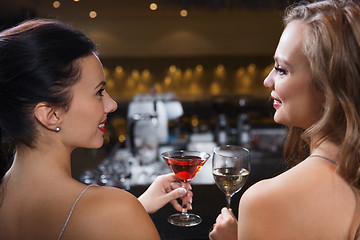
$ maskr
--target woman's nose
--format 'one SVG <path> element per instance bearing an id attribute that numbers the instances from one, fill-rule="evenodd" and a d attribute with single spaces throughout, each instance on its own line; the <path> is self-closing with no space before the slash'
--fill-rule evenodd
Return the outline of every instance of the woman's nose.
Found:
<path id="1" fill-rule="evenodd" d="M 117 108 L 118 105 L 117 104 L 108 94 L 109 93 L 104 93 L 106 94 L 105 98 L 104 109 L 105 113 L 109 113 L 114 112 Z"/>
<path id="2" fill-rule="evenodd" d="M 263 83 L 266 88 L 268 88 L 272 89 L 274 84 L 273 76 L 272 76 L 274 69 L 271 70 L 271 71 L 264 80 L 264 82 Z"/>

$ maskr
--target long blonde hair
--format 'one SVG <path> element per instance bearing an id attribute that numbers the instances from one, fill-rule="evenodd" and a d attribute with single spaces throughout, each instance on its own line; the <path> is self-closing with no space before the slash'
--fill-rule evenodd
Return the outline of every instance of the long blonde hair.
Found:
<path id="1" fill-rule="evenodd" d="M 355 188 L 360 189 L 360 2 L 356 0 L 326 0 L 294 6 L 287 9 L 284 19 L 285 25 L 294 20 L 298 20 L 306 24 L 303 51 L 310 65 L 312 76 L 312 82 L 315 88 L 324 98 L 322 117 L 313 126 L 306 130 L 290 127 L 284 151 L 285 158 L 289 163 L 296 164 L 303 160 L 308 153 L 309 145 L 318 143 L 310 143 L 310 136 L 320 135 L 322 140 L 329 140 L 341 146 L 341 151 L 339 157 L 338 172 L 345 180 Z"/>

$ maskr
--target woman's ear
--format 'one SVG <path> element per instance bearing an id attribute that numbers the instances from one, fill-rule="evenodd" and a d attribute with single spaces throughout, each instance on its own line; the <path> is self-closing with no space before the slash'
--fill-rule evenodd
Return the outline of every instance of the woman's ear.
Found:
<path id="1" fill-rule="evenodd" d="M 52 130 L 56 131 L 56 128 L 60 126 L 61 121 L 57 114 L 56 109 L 47 103 L 41 102 L 42 103 L 38 103 L 35 107 L 35 116 L 40 123 L 45 127 Z"/>

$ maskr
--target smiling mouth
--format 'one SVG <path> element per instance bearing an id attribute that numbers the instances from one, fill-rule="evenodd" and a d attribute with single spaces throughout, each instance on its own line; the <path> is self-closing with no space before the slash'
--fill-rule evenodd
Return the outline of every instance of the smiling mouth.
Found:
<path id="1" fill-rule="evenodd" d="M 107 121 L 107 119 L 106 119 L 100 123 L 98 127 L 101 132 L 105 133 L 106 129 L 105 131 L 105 125 Z"/>
<path id="2" fill-rule="evenodd" d="M 274 99 L 274 104 L 281 104 L 281 101 L 276 99 Z"/>
<path id="3" fill-rule="evenodd" d="M 273 106 L 275 109 L 281 106 L 282 104 L 282 102 L 281 101 L 277 99 L 273 99 Z"/>

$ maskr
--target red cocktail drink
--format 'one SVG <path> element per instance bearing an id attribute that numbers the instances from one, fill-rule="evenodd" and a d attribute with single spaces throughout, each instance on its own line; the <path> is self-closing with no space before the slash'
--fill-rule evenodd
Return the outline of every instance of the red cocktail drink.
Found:
<path id="1" fill-rule="evenodd" d="M 175 151 L 165 152 L 161 154 L 162 157 L 175 174 L 182 185 L 186 189 L 188 189 L 189 182 L 194 178 L 199 171 L 209 158 L 210 156 L 209 154 L 204 152 L 188 151 L 178 150 L 180 151 Z M 183 206 L 182 213 L 174 214 L 168 217 L 168 221 L 174 225 L 179 226 L 194 226 L 198 224 L 202 221 L 200 216 L 193 214 L 187 213 L 187 205 L 186 201 L 183 201 Z"/>
<path id="2" fill-rule="evenodd" d="M 181 182 L 190 182 L 199 171 L 205 163 L 207 161 L 197 156 L 178 156 L 180 157 L 173 158 L 169 158 L 165 160 L 166 162 Z"/>

